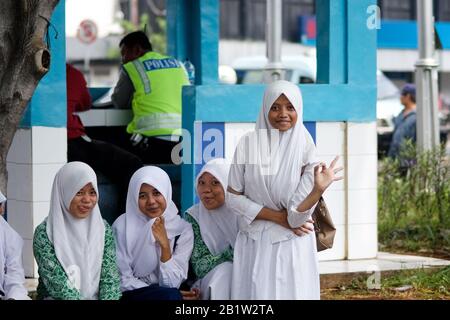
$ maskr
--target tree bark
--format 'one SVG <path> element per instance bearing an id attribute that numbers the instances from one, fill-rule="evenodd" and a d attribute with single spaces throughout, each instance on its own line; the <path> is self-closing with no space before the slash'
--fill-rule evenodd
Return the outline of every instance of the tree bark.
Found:
<path id="1" fill-rule="evenodd" d="M 6 158 L 15 133 L 36 87 L 41 79 L 48 71 L 50 67 L 50 52 L 45 42 L 45 38 L 51 15 L 59 0 L 0 0 L 0 7 L 0 190 L 6 193 L 7 181 Z"/>

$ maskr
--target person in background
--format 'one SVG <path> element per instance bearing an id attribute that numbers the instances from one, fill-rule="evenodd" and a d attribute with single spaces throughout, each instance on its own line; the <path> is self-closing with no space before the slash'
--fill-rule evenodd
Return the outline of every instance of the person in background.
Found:
<path id="1" fill-rule="evenodd" d="M 135 155 L 113 144 L 106 142 L 92 139 L 88 136 L 79 116 L 75 113 L 89 110 L 91 107 L 91 98 L 83 74 L 78 70 L 69 64 L 66 65 L 67 105 L 67 124 L 68 146 L 68 162 L 77 161 L 83 162 L 89 165 L 97 172 L 101 172 L 112 181 L 119 185 L 119 195 L 126 194 L 129 180 L 134 172 L 143 166 L 142 161 Z M 125 198 L 122 196 L 119 200 L 120 211 L 123 212 L 125 205 Z"/>
<path id="2" fill-rule="evenodd" d="M 416 141 L 416 89 L 415 85 L 411 84 L 406 84 L 401 91 L 401 95 L 400 100 L 404 108 L 398 116 L 394 118 L 394 130 L 390 147 L 388 152 L 388 156 L 392 158 L 398 158 L 400 155 L 401 148 L 404 143 L 408 139 L 415 143 Z"/>
<path id="3" fill-rule="evenodd" d="M 190 84 L 187 74 L 182 64 L 174 58 L 153 51 L 152 46 L 146 34 L 141 31 L 136 31 L 125 36 L 120 42 L 120 47 L 123 64 L 118 81 L 112 96 L 112 101 L 116 108 L 127 108 L 131 105 L 134 117 L 127 127 L 127 133 L 130 134 L 131 149 L 136 154 L 146 163 L 152 164 L 165 163 L 172 163 L 171 154 L 173 149 L 180 139 L 181 127 L 182 87 Z"/>
<path id="4" fill-rule="evenodd" d="M 23 241 L 19 234 L 3 219 L 4 206 L 7 200 L 0 190 L 0 300 L 30 300 L 25 284 L 24 270 L 22 263 L 22 255 Z"/>

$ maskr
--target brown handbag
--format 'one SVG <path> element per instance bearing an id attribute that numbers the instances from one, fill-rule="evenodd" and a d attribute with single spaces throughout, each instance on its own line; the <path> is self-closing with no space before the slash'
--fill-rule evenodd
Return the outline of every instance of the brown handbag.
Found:
<path id="1" fill-rule="evenodd" d="M 314 222 L 315 236 L 316 234 L 317 251 L 321 251 L 332 248 L 335 235 L 336 229 L 332 220 L 328 209 L 322 196 L 321 197 L 312 215 L 312 218 Z"/>

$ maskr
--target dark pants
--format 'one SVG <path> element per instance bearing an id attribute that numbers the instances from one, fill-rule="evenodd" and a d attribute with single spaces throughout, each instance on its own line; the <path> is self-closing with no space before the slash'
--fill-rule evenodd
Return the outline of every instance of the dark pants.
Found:
<path id="1" fill-rule="evenodd" d="M 128 301 L 138 301 L 159 300 L 182 300 L 182 296 L 179 290 L 175 288 L 169 288 L 161 287 L 155 284 L 149 286 L 133 290 L 123 292 L 121 300 Z"/>
<path id="2" fill-rule="evenodd" d="M 131 146 L 131 142 L 129 151 L 135 154 L 140 157 L 145 164 L 172 164 L 173 162 L 171 158 L 172 149 L 179 143 L 161 139 L 153 137 L 146 137 L 145 143 L 142 142 L 136 146 Z"/>
<path id="3" fill-rule="evenodd" d="M 134 172 L 143 166 L 142 161 L 135 155 L 113 144 L 97 140 L 92 140 L 92 142 L 87 142 L 82 138 L 68 139 L 68 161 L 79 161 L 84 162 L 91 166 L 94 171 L 102 173 L 113 182 L 118 184 L 121 196 L 119 203 L 120 204 L 120 208 L 124 213 L 127 192 L 129 181 Z"/>

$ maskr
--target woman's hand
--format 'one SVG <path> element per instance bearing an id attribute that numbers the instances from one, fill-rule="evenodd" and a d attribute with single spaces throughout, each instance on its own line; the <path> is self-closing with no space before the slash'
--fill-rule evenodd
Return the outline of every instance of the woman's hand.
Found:
<path id="1" fill-rule="evenodd" d="M 152 228 L 152 232 L 156 242 L 160 244 L 161 250 L 161 254 L 160 261 L 164 263 L 168 261 L 172 256 L 169 239 L 168 239 L 163 217 L 158 217 L 153 224 L 151 228 Z"/>
<path id="2" fill-rule="evenodd" d="M 303 225 L 298 228 L 292 228 L 292 231 L 298 236 L 302 236 L 312 233 L 310 232 L 314 232 L 314 224 L 313 226 L 314 221 L 312 219 L 308 219 Z"/>
<path id="3" fill-rule="evenodd" d="M 282 226 L 293 231 L 297 236 L 301 236 L 314 232 L 314 228 L 313 224 L 315 222 L 311 219 L 307 220 L 303 225 L 297 228 L 293 228 L 289 225 L 287 217 L 288 216 L 287 211 L 286 209 L 282 209 L 277 212 L 279 217 L 279 219 L 277 223 Z"/>
<path id="4" fill-rule="evenodd" d="M 167 233 L 165 228 L 164 219 L 163 217 L 158 217 L 153 224 L 151 228 L 152 228 L 152 232 L 155 239 L 160 245 L 162 247 L 170 247 L 170 243 L 168 237 L 167 238 Z"/>
<path id="5" fill-rule="evenodd" d="M 181 294 L 182 294 L 183 300 L 199 300 L 200 296 L 200 290 L 197 288 L 193 288 L 189 291 L 180 290 Z"/>
<path id="6" fill-rule="evenodd" d="M 322 162 L 318 165 L 314 167 L 314 189 L 322 193 L 330 186 L 333 182 L 338 181 L 343 179 L 343 176 L 336 177 L 336 173 L 343 170 L 343 167 L 335 168 L 336 163 L 339 159 L 339 156 L 336 156 L 334 160 L 333 160 L 328 168 L 327 168 L 326 164 Z"/>

